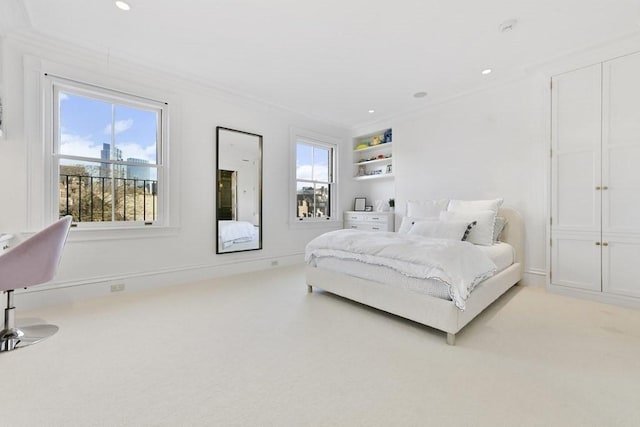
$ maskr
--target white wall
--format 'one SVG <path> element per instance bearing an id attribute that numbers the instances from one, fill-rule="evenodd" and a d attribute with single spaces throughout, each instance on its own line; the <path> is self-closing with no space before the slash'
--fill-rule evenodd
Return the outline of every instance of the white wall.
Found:
<path id="1" fill-rule="evenodd" d="M 28 171 L 29 154 L 39 149 L 29 136 L 37 126 L 32 117 L 25 116 L 38 101 L 38 93 L 25 93 L 23 62 L 25 54 L 71 68 L 91 82 L 168 100 L 171 106 L 172 194 L 178 205 L 177 220 L 169 235 L 145 238 L 87 241 L 71 238 L 57 282 L 59 286 L 82 285 L 56 294 L 56 302 L 82 295 L 94 295 L 107 292 L 109 283 L 124 282 L 131 288 L 183 282 L 249 269 L 268 268 L 273 260 L 284 262 L 300 260 L 305 243 L 327 228 L 291 229 L 288 223 L 290 158 L 289 127 L 307 129 L 343 140 L 340 153 L 341 165 L 340 210 L 351 209 L 354 196 L 363 195 L 371 201 L 396 196 L 396 213 L 402 215 L 407 199 L 504 197 L 506 205 L 520 209 L 525 217 L 527 236 L 526 272 L 530 282 L 543 282 L 547 256 L 548 119 L 549 109 L 547 78 L 551 75 L 637 50 L 640 36 L 537 66 L 537 74 L 436 105 L 422 112 L 357 128 L 348 135 L 346 131 L 291 112 L 264 105 L 180 78 L 68 46 L 54 45 L 44 40 L 6 37 L 0 53 L 7 139 L 0 141 L 0 232 L 27 231 L 35 211 L 43 207 L 28 204 L 34 171 Z M 215 127 L 221 125 L 264 135 L 264 251 L 215 256 L 214 226 Z M 349 178 L 352 174 L 351 137 L 390 127 L 394 133 L 394 180 L 357 183 Z M 53 296 L 33 296 L 34 303 L 41 303 Z"/>
<path id="2" fill-rule="evenodd" d="M 527 78 L 450 101 L 410 117 L 394 120 L 387 124 L 393 128 L 396 213 L 400 216 L 404 214 L 407 200 L 437 199 L 444 198 L 470 199 L 505 198 L 505 205 L 517 208 L 525 217 L 527 236 L 526 271 L 542 277 L 546 264 L 544 245 L 546 229 L 545 153 L 548 145 L 543 133 L 544 94 L 535 78 Z M 390 191 L 383 187 L 374 191 Z M 373 191 L 373 197 L 382 197 Z"/>
<path id="3" fill-rule="evenodd" d="M 172 223 L 167 232 L 147 237 L 93 240 L 73 229 L 57 278 L 52 287 L 83 285 L 81 289 L 68 289 L 54 297 L 46 293 L 17 296 L 39 305 L 53 297 L 56 302 L 84 295 L 105 294 L 112 282 L 125 283 L 128 289 L 146 287 L 166 283 L 180 283 L 244 270 L 269 268 L 274 260 L 281 264 L 301 260 L 306 242 L 328 228 L 290 228 L 288 221 L 290 178 L 290 127 L 307 129 L 339 139 L 345 143 L 341 150 L 348 150 L 347 131 L 294 113 L 259 103 L 152 69 L 137 66 L 102 55 L 38 39 L 33 36 L 8 36 L 3 39 L 2 61 L 7 137 L 0 143 L 0 198 L 2 205 L 0 228 L 2 232 L 26 232 L 42 227 L 44 204 L 41 192 L 43 175 L 34 159 L 42 154 L 42 142 L 38 140 L 38 117 L 33 112 L 38 110 L 40 95 L 37 91 L 29 92 L 29 80 L 37 71 L 23 68 L 26 54 L 29 63 L 40 63 L 44 72 L 48 69 L 65 70 L 87 82 L 168 101 L 170 109 L 170 162 L 172 209 Z M 215 255 L 214 231 L 215 126 L 223 126 L 263 135 L 264 166 L 263 197 L 263 250 L 236 254 Z M 340 208 L 351 197 L 350 182 L 346 181 L 341 192 Z M 350 170 L 347 163 L 341 176 L 347 176 Z"/>
<path id="4" fill-rule="evenodd" d="M 352 137 L 387 128 L 393 128 L 394 181 L 381 183 L 371 181 L 357 187 L 359 195 L 374 199 L 396 198 L 396 222 L 404 214 L 407 200 L 450 198 L 467 199 L 504 198 L 505 204 L 521 211 L 526 221 L 525 283 L 543 285 L 547 283 L 549 237 L 548 236 L 550 163 L 550 76 L 637 51 L 640 41 L 640 37 L 635 35 L 611 43 L 568 54 L 532 68 L 518 80 L 498 83 L 494 87 L 438 103 L 419 112 L 357 128 L 352 133 Z"/>

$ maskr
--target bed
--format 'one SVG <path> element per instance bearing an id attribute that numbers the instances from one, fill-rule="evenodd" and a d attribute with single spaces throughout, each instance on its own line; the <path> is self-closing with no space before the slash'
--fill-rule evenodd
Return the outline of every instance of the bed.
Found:
<path id="1" fill-rule="evenodd" d="M 305 266 L 307 290 L 311 293 L 315 287 L 434 328 L 446 332 L 448 345 L 455 345 L 455 335 L 474 318 L 510 288 L 521 280 L 523 275 L 524 227 L 522 217 L 515 209 L 502 206 L 497 213 L 508 220 L 503 232 L 500 240 L 513 248 L 513 262 L 476 285 L 467 299 L 462 310 L 450 299 L 419 293 L 400 287 L 395 287 L 372 280 L 357 277 L 338 271 L 309 264 Z"/>

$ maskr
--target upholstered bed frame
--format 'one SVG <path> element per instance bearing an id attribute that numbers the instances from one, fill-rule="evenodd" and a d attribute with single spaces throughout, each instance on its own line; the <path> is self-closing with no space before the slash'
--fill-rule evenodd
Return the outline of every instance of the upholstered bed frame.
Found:
<path id="1" fill-rule="evenodd" d="M 501 240 L 515 247 L 515 257 L 514 264 L 476 286 L 466 303 L 466 308 L 463 312 L 457 308 L 452 301 L 395 288 L 386 285 L 307 265 L 306 270 L 306 280 L 308 292 L 312 292 L 314 286 L 344 297 L 443 331 L 447 333 L 447 344 L 455 345 L 455 334 L 511 287 L 522 279 L 524 252 L 524 224 L 520 213 L 508 207 L 504 207 L 499 210 L 499 216 L 505 217 L 508 221 L 502 234 Z"/>

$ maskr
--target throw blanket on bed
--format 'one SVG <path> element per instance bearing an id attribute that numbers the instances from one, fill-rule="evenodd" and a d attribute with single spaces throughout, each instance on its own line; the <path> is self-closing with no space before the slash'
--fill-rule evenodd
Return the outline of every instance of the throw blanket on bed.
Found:
<path id="1" fill-rule="evenodd" d="M 381 265 L 395 270 L 407 276 L 422 279 L 433 279 L 441 281 L 448 286 L 451 299 L 459 309 L 464 310 L 466 301 L 470 292 L 477 283 L 493 275 L 496 270 L 496 266 L 491 259 L 471 243 L 452 240 L 426 238 L 422 236 L 389 232 L 368 232 L 346 229 L 326 233 L 312 240 L 306 247 L 305 261 L 313 266 L 314 258 L 331 257 L 358 261 L 369 264 Z"/>

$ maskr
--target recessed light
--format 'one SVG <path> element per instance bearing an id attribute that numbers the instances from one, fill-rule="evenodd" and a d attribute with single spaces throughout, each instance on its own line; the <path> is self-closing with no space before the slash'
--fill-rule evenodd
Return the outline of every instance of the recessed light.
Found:
<path id="1" fill-rule="evenodd" d="M 375 113 L 375 110 L 371 109 L 367 111 L 369 112 L 367 113 L 371 114 Z"/>
<path id="2" fill-rule="evenodd" d="M 115 1 L 115 5 L 120 9 L 125 11 L 129 11 L 131 9 L 130 5 L 127 2 L 119 0 L 117 1 Z"/>
<path id="3" fill-rule="evenodd" d="M 417 92 L 413 94 L 414 99 L 415 98 L 422 98 L 427 96 L 427 92 Z"/>
<path id="4" fill-rule="evenodd" d="M 483 75 L 487 75 L 491 73 L 492 73 L 492 69 L 487 68 L 487 69 L 482 70 L 481 73 Z"/>

